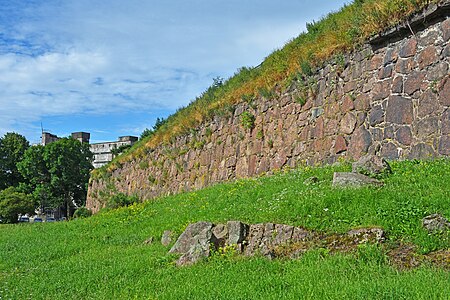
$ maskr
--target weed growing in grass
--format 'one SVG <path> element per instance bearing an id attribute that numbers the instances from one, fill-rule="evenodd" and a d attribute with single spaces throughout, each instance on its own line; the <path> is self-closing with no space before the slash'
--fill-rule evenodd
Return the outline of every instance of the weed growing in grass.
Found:
<path id="1" fill-rule="evenodd" d="M 301 70 L 304 75 L 308 76 L 312 76 L 313 74 L 312 68 L 310 63 L 307 61 L 302 61 L 300 64 Z"/>
<path id="2" fill-rule="evenodd" d="M 139 168 L 142 170 L 144 170 L 148 168 L 149 166 L 149 165 L 148 161 L 144 160 L 143 162 L 142 160 L 139 164 Z"/>
<path id="3" fill-rule="evenodd" d="M 148 177 L 148 182 L 151 184 L 156 184 L 157 182 L 157 180 L 154 176 L 150 175 Z"/>
<path id="4" fill-rule="evenodd" d="M 241 96 L 242 101 L 249 103 L 253 102 L 255 100 L 255 96 L 252 94 L 245 94 Z"/>
<path id="5" fill-rule="evenodd" d="M 294 101 L 302 106 L 305 105 L 307 101 L 305 97 L 303 96 L 298 95 L 294 98 L 295 100 Z"/>
<path id="6" fill-rule="evenodd" d="M 260 87 L 258 90 L 259 95 L 264 98 L 267 99 L 271 99 L 275 97 L 275 96 L 274 92 L 266 87 Z"/>
<path id="7" fill-rule="evenodd" d="M 211 138 L 212 132 L 212 131 L 210 127 L 209 127 L 205 129 L 205 136 L 209 138 L 210 136 Z"/>
<path id="8" fill-rule="evenodd" d="M 259 130 L 256 135 L 256 139 L 262 140 L 263 138 L 264 140 L 264 134 L 262 130 Z"/>

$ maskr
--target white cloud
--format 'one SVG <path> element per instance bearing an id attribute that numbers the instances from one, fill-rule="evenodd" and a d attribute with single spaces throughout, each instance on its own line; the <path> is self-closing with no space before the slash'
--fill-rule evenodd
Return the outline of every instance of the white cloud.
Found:
<path id="1" fill-rule="evenodd" d="M 12 130 L 37 131 L 32 123 L 48 116 L 69 116 L 75 114 L 107 115 L 112 113 L 138 111 L 151 113 L 160 110 L 172 111 L 192 100 L 210 85 L 214 76 L 229 77 L 238 67 L 256 65 L 273 50 L 300 33 L 310 14 L 316 15 L 341 6 L 344 1 L 325 1 L 330 8 L 318 8 L 314 1 L 285 1 L 278 3 L 271 1 L 207 1 L 201 0 L 141 1 L 95 0 L 61 1 L 57 0 L 31 1 L 10 0 L 0 2 L 0 15 L 5 16 L 0 22 L 0 89 L 0 134 Z"/>

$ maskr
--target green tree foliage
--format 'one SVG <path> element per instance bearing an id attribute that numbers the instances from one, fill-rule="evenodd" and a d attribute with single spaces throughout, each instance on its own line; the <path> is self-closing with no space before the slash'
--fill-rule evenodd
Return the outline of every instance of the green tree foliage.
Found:
<path id="1" fill-rule="evenodd" d="M 17 223 L 19 214 L 33 214 L 35 206 L 34 200 L 30 196 L 25 194 L 18 191 L 14 187 L 10 187 L 0 192 L 0 215 L 4 222 L 9 223 Z"/>
<path id="2" fill-rule="evenodd" d="M 4 135 L 0 140 L 0 190 L 12 186 L 17 187 L 22 180 L 23 182 L 23 178 L 18 170 L 16 164 L 21 161 L 25 152 L 29 147 L 29 143 L 24 136 L 13 132 L 9 132 Z"/>
<path id="3" fill-rule="evenodd" d="M 78 208 L 74 213 L 73 217 L 76 218 L 86 218 L 92 216 L 92 211 L 89 209 L 83 206 L 83 207 Z"/>
<path id="4" fill-rule="evenodd" d="M 121 207 L 128 206 L 139 202 L 139 198 L 136 196 L 129 196 L 125 194 L 121 193 L 117 193 L 117 194 L 112 195 L 107 203 L 107 208 L 114 209 Z"/>
<path id="5" fill-rule="evenodd" d="M 154 135 L 155 132 L 164 125 L 167 121 L 166 119 L 158 117 L 155 122 L 155 123 L 151 129 L 146 128 L 141 134 L 140 137 L 141 140 L 147 137 Z"/>
<path id="6" fill-rule="evenodd" d="M 60 207 L 64 209 L 68 216 L 70 213 L 70 209 L 74 203 L 78 206 L 84 205 L 86 200 L 88 180 L 92 169 L 92 154 L 89 149 L 89 145 L 70 138 L 64 138 L 45 146 L 33 146 L 25 152 L 23 160 L 18 165 L 19 170 L 28 182 L 25 186 L 28 190 L 42 206 Z"/>
<path id="7" fill-rule="evenodd" d="M 131 149 L 131 145 L 125 144 L 127 145 L 122 145 L 117 148 L 112 149 L 111 152 L 114 156 L 121 155 L 119 154 L 126 152 L 130 147 Z"/>

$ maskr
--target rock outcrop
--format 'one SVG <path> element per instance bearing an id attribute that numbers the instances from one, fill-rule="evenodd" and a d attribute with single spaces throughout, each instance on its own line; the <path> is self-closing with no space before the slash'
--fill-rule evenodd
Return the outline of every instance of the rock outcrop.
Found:
<path id="1" fill-rule="evenodd" d="M 380 243 L 384 241 L 384 231 L 379 227 L 354 229 L 345 234 L 329 234 L 317 232 L 298 227 L 283 224 L 265 223 L 247 225 L 238 221 L 230 221 L 225 224 L 214 225 L 208 222 L 201 222 L 190 224 L 180 236 L 169 252 L 182 254 L 175 264 L 179 266 L 189 265 L 209 256 L 212 251 L 216 251 L 221 248 L 232 247 L 238 253 L 247 256 L 261 255 L 271 259 L 283 256 L 296 257 L 310 249 L 321 248 L 325 247 L 333 251 L 350 251 L 356 248 L 358 244 L 369 243 Z"/>

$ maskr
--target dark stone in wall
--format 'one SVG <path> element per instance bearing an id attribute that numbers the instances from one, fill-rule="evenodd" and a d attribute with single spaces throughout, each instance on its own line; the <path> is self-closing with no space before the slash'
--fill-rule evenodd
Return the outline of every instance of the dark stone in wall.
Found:
<path id="1" fill-rule="evenodd" d="M 379 124 L 383 122 L 384 120 L 384 110 L 382 106 L 380 105 L 376 105 L 371 111 L 369 117 L 369 122 L 370 126 L 374 126 Z"/>
<path id="2" fill-rule="evenodd" d="M 417 44 L 417 40 L 415 39 L 410 39 L 406 41 L 405 41 L 402 46 L 400 50 L 399 55 L 402 58 L 407 58 L 415 55 L 416 54 Z"/>
<path id="3" fill-rule="evenodd" d="M 409 95 L 413 95 L 416 91 L 420 90 L 420 88 L 424 80 L 425 76 L 426 75 L 422 72 L 417 71 L 413 71 L 407 78 L 404 83 L 404 92 Z"/>
<path id="4" fill-rule="evenodd" d="M 447 76 L 444 80 L 443 78 L 443 82 L 441 83 L 442 87 L 439 92 L 439 103 L 444 106 L 450 106 L 450 79 L 448 75 Z"/>
<path id="5" fill-rule="evenodd" d="M 444 48 L 443 53 L 444 57 L 449 57 L 450 55 L 450 44 L 448 45 Z"/>
<path id="6" fill-rule="evenodd" d="M 403 126 L 399 128 L 396 134 L 396 140 L 400 143 L 407 146 L 411 145 L 412 141 L 412 134 L 411 129 L 407 126 Z"/>
<path id="7" fill-rule="evenodd" d="M 379 100 L 387 98 L 390 94 L 392 81 L 391 79 L 386 79 L 388 80 L 381 81 L 374 84 L 374 87 L 372 91 L 372 99 L 375 100 Z"/>
<path id="8" fill-rule="evenodd" d="M 444 135 L 450 134 L 450 108 L 447 108 L 443 114 L 441 120 L 441 133 Z"/>
<path id="9" fill-rule="evenodd" d="M 344 137 L 342 136 L 338 136 L 336 139 L 334 147 L 334 153 L 337 154 L 341 153 L 347 150 L 347 143 Z"/>
<path id="10" fill-rule="evenodd" d="M 417 64 L 415 60 L 412 58 L 408 59 L 402 59 L 396 64 L 395 71 L 398 73 L 404 74 L 408 74 L 410 72 L 415 68 Z"/>
<path id="11" fill-rule="evenodd" d="M 448 42 L 450 38 L 450 20 L 448 17 L 442 24 L 443 37 L 444 41 Z"/>
<path id="12" fill-rule="evenodd" d="M 433 82 L 445 77 L 447 74 L 448 76 L 448 63 L 447 63 L 444 61 L 436 64 L 436 65 L 431 67 L 429 71 L 427 73 L 426 79 L 429 81 Z"/>
<path id="13" fill-rule="evenodd" d="M 419 56 L 418 60 L 420 69 L 424 69 L 426 67 L 432 64 L 437 61 L 438 57 L 437 52 L 435 46 L 431 45 L 424 49 Z"/>
<path id="14" fill-rule="evenodd" d="M 384 61 L 383 60 L 383 65 L 386 66 L 389 64 L 393 63 L 397 61 L 398 56 L 394 49 L 390 48 L 388 48 L 385 54 Z M 383 78 L 378 78 L 381 79 Z M 391 70 L 392 72 L 392 69 Z"/>
<path id="15" fill-rule="evenodd" d="M 386 122 L 389 122 L 397 124 L 411 124 L 413 119 L 413 104 L 411 100 L 403 97 L 394 95 L 389 98 L 386 110 Z"/>
<path id="16" fill-rule="evenodd" d="M 371 128 L 370 131 L 373 141 L 378 142 L 383 140 L 383 133 L 382 129 L 378 128 Z"/>
<path id="17" fill-rule="evenodd" d="M 362 155 L 366 154 L 372 142 L 372 138 L 369 132 L 369 131 L 362 126 L 355 130 L 354 134 L 353 134 L 349 144 L 349 152 L 352 157 L 356 159 L 360 158 Z"/>
<path id="18" fill-rule="evenodd" d="M 418 111 L 418 116 L 421 118 L 431 115 L 439 109 L 439 106 L 437 94 L 430 89 L 425 92 L 422 95 L 419 100 Z"/>
<path id="19" fill-rule="evenodd" d="M 384 128 L 384 139 L 393 139 L 394 137 L 394 127 L 393 125 L 389 125 Z"/>
<path id="20" fill-rule="evenodd" d="M 424 143 L 420 143 L 416 145 L 415 145 L 411 148 L 411 152 L 409 158 L 412 159 L 426 159 L 433 158 L 437 155 L 436 154 L 432 146 L 429 145 Z"/>
<path id="21" fill-rule="evenodd" d="M 392 89 L 392 93 L 399 93 L 399 94 L 403 92 L 403 76 L 398 76 L 396 77 L 395 77 L 393 82 Z"/>
<path id="22" fill-rule="evenodd" d="M 447 156 L 450 155 L 450 135 L 446 135 L 441 137 L 439 145 L 439 154 Z"/>
<path id="23" fill-rule="evenodd" d="M 392 76 L 394 66 L 392 65 L 388 65 L 380 70 L 378 75 L 380 80 L 383 79 L 387 78 Z"/>
<path id="24" fill-rule="evenodd" d="M 424 139 L 434 133 L 437 133 L 439 127 L 438 126 L 438 118 L 436 117 L 428 117 L 418 121 L 415 125 L 415 133 L 418 138 L 423 140 Z"/>
<path id="25" fill-rule="evenodd" d="M 381 153 L 382 157 L 384 157 L 388 159 L 398 159 L 399 157 L 399 151 L 397 146 L 391 142 L 387 143 L 382 146 Z"/>
<path id="26" fill-rule="evenodd" d="M 349 95 L 345 95 L 347 96 L 344 96 L 342 105 L 341 110 L 344 112 L 348 112 L 354 110 L 355 106 L 354 107 L 354 103 L 352 99 Z"/>

